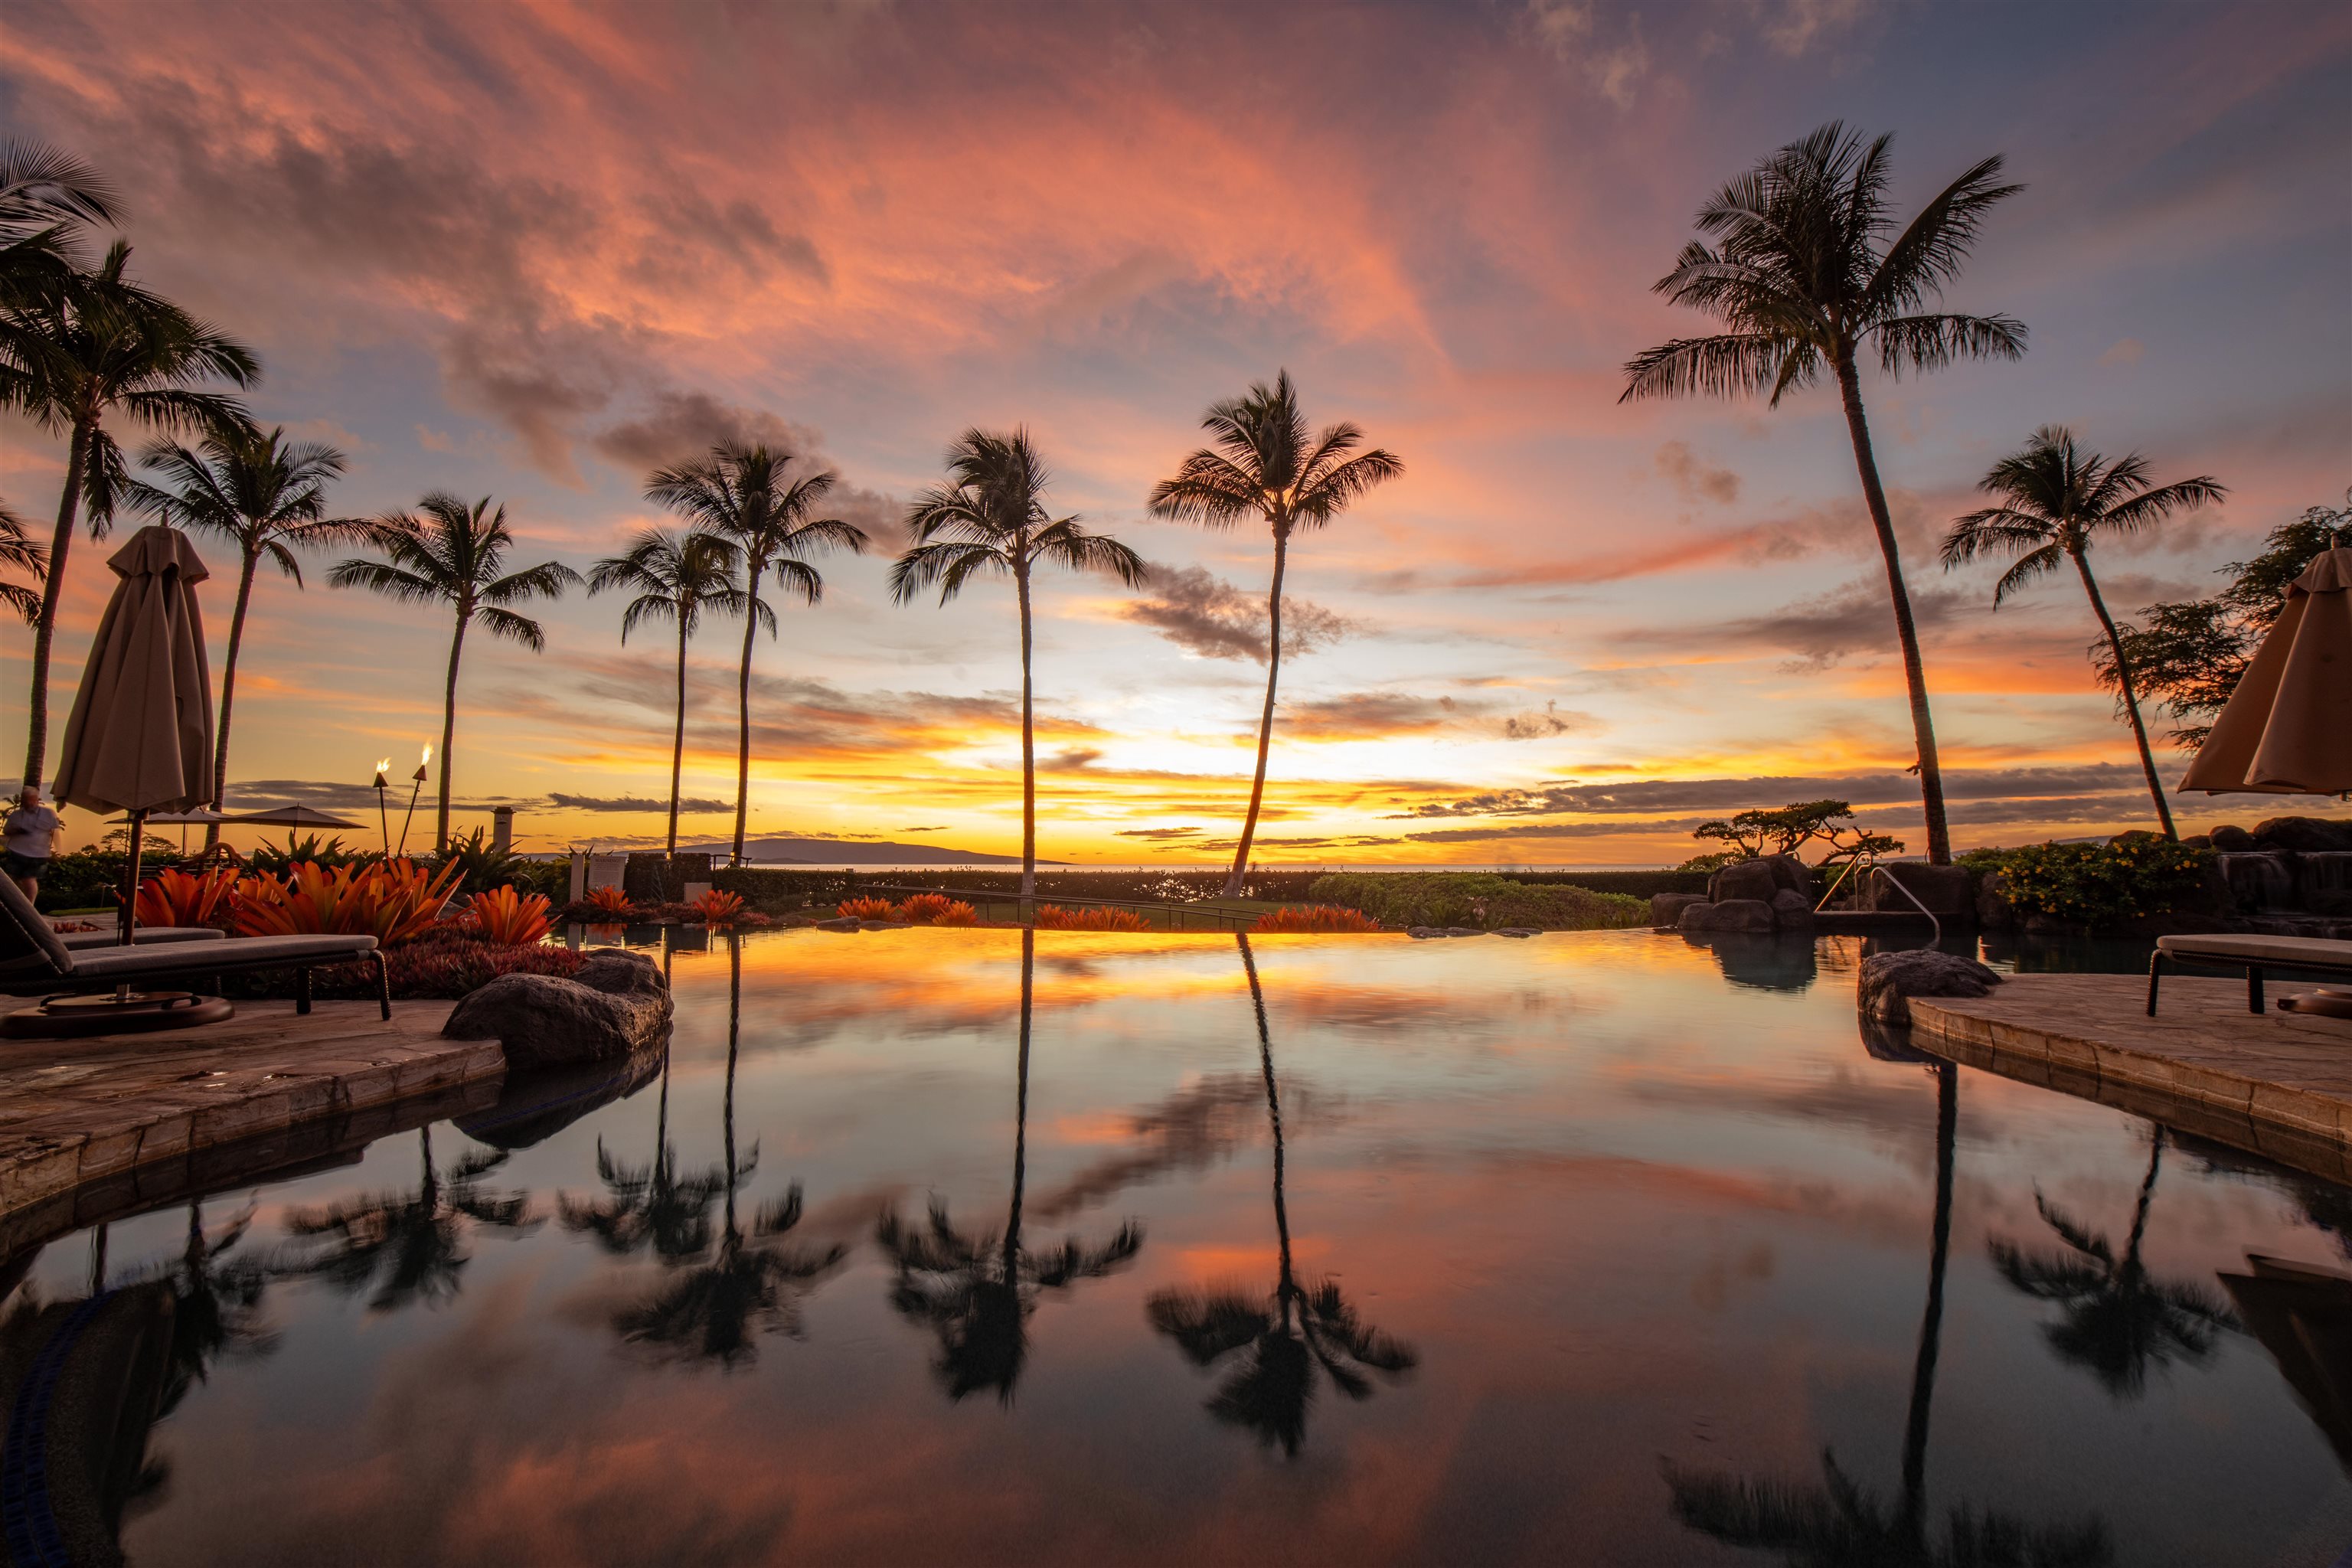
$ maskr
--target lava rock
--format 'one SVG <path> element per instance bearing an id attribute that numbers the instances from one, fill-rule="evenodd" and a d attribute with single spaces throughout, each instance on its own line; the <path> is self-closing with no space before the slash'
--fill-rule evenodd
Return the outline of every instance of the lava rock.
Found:
<path id="1" fill-rule="evenodd" d="M 856 931 L 864 929 L 862 922 L 856 917 L 841 917 L 814 922 L 812 929 L 832 931 Z"/>
<path id="2" fill-rule="evenodd" d="M 1772 896 L 1770 905 L 1778 929 L 1784 931 L 1811 930 L 1814 924 L 1814 914 L 1811 905 L 1803 894 L 1789 889 L 1782 889 Z"/>
<path id="3" fill-rule="evenodd" d="M 2016 910 L 2008 896 L 2005 871 L 1995 870 L 1986 875 L 1977 883 L 1974 900 L 1978 922 L 1988 931 L 2000 931 L 2011 930 L 2017 924 Z"/>
<path id="4" fill-rule="evenodd" d="M 1678 925 L 1684 909 L 1709 902 L 1706 895 L 1666 892 L 1653 895 L 1650 901 L 1650 923 L 1654 927 L 1673 928 Z"/>
<path id="5" fill-rule="evenodd" d="M 1864 960 L 1857 990 L 1858 1009 L 1864 1017 L 1886 1025 L 1908 1025 L 1911 1020 L 1909 999 L 1915 996 L 1982 996 L 2003 980 L 2001 975 L 1979 962 L 1933 949 L 1921 949 L 1876 953 Z"/>
<path id="6" fill-rule="evenodd" d="M 1750 858 L 1726 865 L 1713 874 L 1709 882 L 1709 900 L 1715 903 L 1739 899 L 1769 902 L 1780 885 L 1772 867 L 1761 858 Z"/>
<path id="7" fill-rule="evenodd" d="M 1496 928 L 1492 933 L 1503 937 L 1525 939 L 1540 933 L 1540 928 L 1517 927 Z"/>
<path id="8" fill-rule="evenodd" d="M 1921 905 L 1935 915 L 1969 917 L 1974 913 L 1974 890 L 1966 868 L 1905 861 L 1880 864 L 1867 879 L 1864 891 L 1864 907 L 1876 912 L 1916 912 Z M 1918 904 L 1887 883 L 1897 881 L 1918 900 Z"/>
<path id="9" fill-rule="evenodd" d="M 611 948 L 593 954 L 572 977 L 517 973 L 497 977 L 462 999 L 443 1027 L 446 1038 L 498 1040 L 502 1044 L 510 1071 L 620 1058 L 655 1043 L 667 1030 L 672 1014 L 671 993 L 657 966 L 644 953 Z"/>
<path id="10" fill-rule="evenodd" d="M 2260 848 L 2308 853 L 2352 850 L 2352 823 L 2304 816 L 2283 816 L 2258 823 L 2252 835 Z"/>
<path id="11" fill-rule="evenodd" d="M 2231 853 L 2252 853 L 2259 849 L 2253 835 L 2240 826 L 2225 824 L 2215 827 L 2209 836 L 2210 847 L 2218 852 Z"/>
<path id="12" fill-rule="evenodd" d="M 1487 934 L 1483 929 L 1465 927 L 1449 927 L 1444 930 L 1444 934 L 1454 938 L 1475 937 Z"/>
<path id="13" fill-rule="evenodd" d="M 1772 904 L 1759 899 L 1738 899 L 1692 906 L 1683 910 L 1678 929 L 1685 931 L 1736 931 L 1769 932 L 1777 929 Z"/>

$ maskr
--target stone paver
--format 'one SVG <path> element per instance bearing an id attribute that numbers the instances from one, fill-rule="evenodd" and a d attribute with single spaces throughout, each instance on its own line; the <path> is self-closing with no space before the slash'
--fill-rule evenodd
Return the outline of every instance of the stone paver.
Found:
<path id="1" fill-rule="evenodd" d="M 2352 1182 L 2352 1020 L 2247 1011 L 2243 981 L 2166 977 L 2158 1017 L 2145 1016 L 2145 977 L 2105 974 L 2014 975 L 1984 998 L 1913 998 L 1913 1042 L 1971 1065 L 2089 1098 L 2342 1182 Z M 2308 987 L 2273 982 L 2273 996 Z"/>
<path id="2" fill-rule="evenodd" d="M 368 1124 L 363 1113 L 496 1080 L 506 1068 L 498 1041 L 448 1041 L 438 1033 L 455 1005 L 445 1002 L 399 1002 L 386 1023 L 369 1002 L 320 1002 L 308 1017 L 294 1014 L 292 1002 L 240 1002 L 234 1018 L 192 1028 L 79 1040 L 0 1041 L 0 1238 L 39 1230 L 35 1215 L 54 1215 L 62 1201 L 72 1213 L 76 1193 L 100 1184 L 135 1194 L 146 1187 L 172 1188 L 206 1163 L 206 1151 L 237 1150 L 231 1165 L 276 1135 L 310 1127 L 320 1154 L 345 1145 L 339 1131 Z"/>

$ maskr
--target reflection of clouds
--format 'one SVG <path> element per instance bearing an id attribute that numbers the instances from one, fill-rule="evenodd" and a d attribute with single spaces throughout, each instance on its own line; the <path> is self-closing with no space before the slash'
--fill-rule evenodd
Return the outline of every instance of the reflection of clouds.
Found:
<path id="1" fill-rule="evenodd" d="M 1118 1120 L 1114 1135 L 1132 1146 L 1099 1159 L 1040 1194 L 1033 1205 L 1039 1216 L 1051 1219 L 1076 1213 L 1129 1188 L 1176 1174 L 1192 1174 L 1232 1156 L 1239 1148 L 1262 1141 L 1267 1133 L 1265 1082 L 1258 1075 L 1238 1072 L 1212 1076 L 1147 1110 Z M 1310 1084 L 1286 1074 L 1281 1091 L 1285 1130 L 1290 1135 L 1331 1121 L 1331 1110 Z"/>

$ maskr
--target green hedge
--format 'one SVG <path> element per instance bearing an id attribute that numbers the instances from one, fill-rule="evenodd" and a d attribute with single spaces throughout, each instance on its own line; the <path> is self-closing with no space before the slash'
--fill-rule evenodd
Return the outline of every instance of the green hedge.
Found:
<path id="1" fill-rule="evenodd" d="M 1566 883 L 1544 885 L 1488 873 L 1349 873 L 1326 876 L 1313 883 L 1308 895 L 1315 901 L 1357 909 L 1390 926 L 1460 926 L 1485 929 L 1521 926 L 1550 930 L 1618 929 L 1647 925 L 1649 917 L 1647 900 Z"/>
<path id="2" fill-rule="evenodd" d="M 2209 850 L 2189 847 L 2151 833 L 2135 831 L 2105 844 L 2049 843 L 2000 852 L 1998 866 L 1989 865 L 1990 854 L 1974 857 L 1983 870 L 1998 869 L 2003 877 L 2003 893 L 2021 916 L 2046 916 L 2075 926 L 2102 927 L 2191 907 L 2201 893 L 2213 856 Z"/>

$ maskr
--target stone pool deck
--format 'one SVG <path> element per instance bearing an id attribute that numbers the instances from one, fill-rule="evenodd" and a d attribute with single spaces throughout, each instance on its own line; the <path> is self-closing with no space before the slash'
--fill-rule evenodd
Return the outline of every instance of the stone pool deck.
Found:
<path id="1" fill-rule="evenodd" d="M 2141 975 L 2029 974 L 2011 977 L 1986 997 L 1912 999 L 1914 1045 L 2004 1076 L 2083 1096 L 2340 1182 L 2352 1183 L 2352 1020 L 2247 1011 L 2244 982 L 2167 976 L 2157 1018 L 2145 1016 L 2147 982 Z M 2273 996 L 2297 988 L 2273 980 Z"/>
<path id="2" fill-rule="evenodd" d="M 452 1002 L 402 1002 L 385 1022 L 373 1002 L 320 1002 L 309 1016 L 297 1016 L 290 1001 L 239 1002 L 234 1018 L 192 1028 L 79 1040 L 26 1040 L 0 1043 L 0 1258 L 20 1241 L 126 1211 L 276 1163 L 328 1158 L 390 1131 L 488 1100 L 505 1070 L 504 1052 L 497 1040 L 458 1041 L 441 1037 Z M 37 1004 L 6 998 L 0 1011 Z"/>

